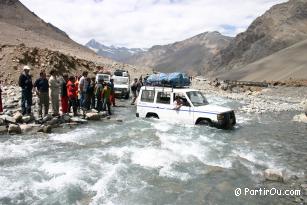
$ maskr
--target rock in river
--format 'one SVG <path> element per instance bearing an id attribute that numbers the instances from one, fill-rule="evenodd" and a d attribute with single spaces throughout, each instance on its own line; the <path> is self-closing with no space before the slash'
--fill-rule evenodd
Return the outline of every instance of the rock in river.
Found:
<path id="1" fill-rule="evenodd" d="M 101 119 L 101 115 L 98 113 L 86 113 L 86 119 L 88 120 L 95 121 L 99 121 Z"/>
<path id="2" fill-rule="evenodd" d="M 8 133 L 11 134 L 21 134 L 21 129 L 19 125 L 11 124 L 10 124 L 8 129 Z"/>
<path id="3" fill-rule="evenodd" d="M 3 134 L 7 134 L 7 127 L 5 126 L 0 126 L 0 135 Z"/>
<path id="4" fill-rule="evenodd" d="M 270 169 L 266 169 L 264 172 L 264 176 L 266 180 L 270 181 L 283 182 L 284 180 L 283 174 L 282 171 L 278 170 Z"/>

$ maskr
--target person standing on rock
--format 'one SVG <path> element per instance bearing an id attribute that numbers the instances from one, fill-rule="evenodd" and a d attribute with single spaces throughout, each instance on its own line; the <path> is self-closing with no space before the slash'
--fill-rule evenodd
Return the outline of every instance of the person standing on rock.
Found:
<path id="1" fill-rule="evenodd" d="M 109 116 L 110 115 L 112 114 L 111 111 L 111 105 L 110 101 L 111 89 L 109 85 L 107 84 L 109 83 L 104 82 L 103 95 L 102 93 L 103 97 L 103 109 L 105 112 L 107 107 L 108 111 Z"/>
<path id="2" fill-rule="evenodd" d="M 26 114 L 30 115 L 31 114 L 32 98 L 32 88 L 33 90 L 32 78 L 30 74 L 30 67 L 28 66 L 24 66 L 23 69 L 24 72 L 20 75 L 19 80 L 19 86 L 21 87 L 22 91 L 22 97 L 21 101 L 22 115 L 26 115 Z"/>
<path id="3" fill-rule="evenodd" d="M 95 94 L 97 101 L 96 108 L 98 112 L 98 113 L 102 111 L 103 109 L 102 94 L 103 96 L 103 88 L 104 80 L 102 79 L 100 79 L 98 83 L 96 85 L 95 90 Z"/>
<path id="4" fill-rule="evenodd" d="M 40 77 L 35 81 L 34 86 L 35 88 L 36 86 L 36 91 L 38 98 L 38 104 L 39 108 L 38 113 L 39 111 L 39 117 L 43 118 L 42 111 L 44 106 L 44 116 L 48 115 L 49 107 L 49 83 L 46 77 L 46 73 L 43 69 L 40 73 Z"/>
<path id="5" fill-rule="evenodd" d="M 86 98 L 86 92 L 88 85 L 89 82 L 86 80 L 88 75 L 88 72 L 86 71 L 84 71 L 81 78 L 80 78 L 79 82 L 79 86 L 80 100 L 80 104 L 81 108 L 85 108 Z"/>
<path id="6" fill-rule="evenodd" d="M 50 72 L 49 84 L 50 92 L 51 104 L 52 106 L 53 116 L 59 116 L 59 99 L 60 83 L 56 76 L 56 72 L 53 68 Z"/>
<path id="7" fill-rule="evenodd" d="M 75 81 L 76 81 L 74 76 L 70 76 L 67 85 L 67 92 L 69 100 L 69 112 L 72 106 L 73 110 L 74 116 L 77 116 L 77 111 L 78 107 L 77 103 L 78 95 L 78 86 Z"/>
<path id="8" fill-rule="evenodd" d="M 1 80 L 0 82 L 0 113 L 4 112 L 3 111 L 2 100 L 2 93 L 1 84 Z"/>
<path id="9" fill-rule="evenodd" d="M 61 92 L 61 102 L 62 112 L 63 114 L 67 114 L 68 113 L 69 103 L 68 105 L 69 100 L 67 92 L 68 75 L 69 74 L 63 74 L 63 78 L 60 86 Z"/>

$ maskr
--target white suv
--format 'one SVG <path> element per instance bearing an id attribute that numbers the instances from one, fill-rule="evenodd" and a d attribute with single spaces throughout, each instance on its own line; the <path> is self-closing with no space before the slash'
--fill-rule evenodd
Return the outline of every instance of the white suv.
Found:
<path id="1" fill-rule="evenodd" d="M 137 109 L 136 116 L 144 118 L 155 118 L 174 121 L 179 123 L 190 124 L 203 124 L 223 129 L 227 129 L 232 128 L 236 123 L 235 112 L 231 109 L 215 105 L 210 105 L 204 96 L 200 91 L 192 89 L 186 88 L 174 88 L 160 87 L 142 86 L 139 96 L 137 100 Z M 175 109 L 174 101 L 177 96 L 181 98 L 182 105 L 179 110 Z"/>

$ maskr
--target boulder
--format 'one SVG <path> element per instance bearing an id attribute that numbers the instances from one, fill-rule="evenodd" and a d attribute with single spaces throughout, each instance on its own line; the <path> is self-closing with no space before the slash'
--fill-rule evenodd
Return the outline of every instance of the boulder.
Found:
<path id="1" fill-rule="evenodd" d="M 7 134 L 8 130 L 6 126 L 0 126 L 0 135 L 5 134 Z"/>
<path id="2" fill-rule="evenodd" d="M 267 181 L 271 181 L 282 182 L 284 181 L 284 179 L 282 171 L 273 169 L 266 169 L 264 172 L 264 176 Z"/>
<path id="3" fill-rule="evenodd" d="M 23 116 L 22 118 L 22 122 L 25 123 L 30 123 L 28 122 L 32 121 L 33 118 L 30 116 Z"/>
<path id="4" fill-rule="evenodd" d="M 39 125 L 33 124 L 21 124 L 20 126 L 22 133 L 34 133 L 38 132 L 39 128 L 40 129 Z"/>
<path id="5" fill-rule="evenodd" d="M 293 121 L 305 123 L 307 123 L 307 115 L 306 117 L 305 113 L 302 114 L 294 116 Z"/>
<path id="6" fill-rule="evenodd" d="M 71 118 L 69 115 L 63 115 L 63 117 L 62 117 L 65 122 L 70 122 Z"/>
<path id="7" fill-rule="evenodd" d="M 46 133 L 51 133 L 52 131 L 52 127 L 49 125 L 47 125 L 43 127 L 43 132 Z"/>
<path id="8" fill-rule="evenodd" d="M 53 118 L 52 117 L 51 115 L 46 115 L 43 119 L 42 121 L 45 122 L 49 121 Z"/>
<path id="9" fill-rule="evenodd" d="M 4 120 L 0 118 L 0 126 L 4 125 L 5 124 Z"/>
<path id="10" fill-rule="evenodd" d="M 95 121 L 99 121 L 101 119 L 101 115 L 98 113 L 86 113 L 86 119 L 88 120 Z"/>
<path id="11" fill-rule="evenodd" d="M 20 126 L 15 124 L 10 124 L 8 129 L 8 133 L 11 134 L 21 134 L 22 131 L 21 130 Z"/>
<path id="12" fill-rule="evenodd" d="M 60 124 L 60 120 L 56 117 L 54 118 L 53 118 L 45 124 L 49 125 L 53 125 Z"/>
<path id="13" fill-rule="evenodd" d="M 0 116 L 0 118 L 9 123 L 14 123 L 15 125 L 16 121 L 15 118 L 12 117 L 8 115 L 4 115 Z"/>
<path id="14" fill-rule="evenodd" d="M 87 120 L 82 119 L 78 117 L 73 117 L 69 120 L 71 120 L 71 122 L 79 123 L 84 124 L 82 123 L 87 123 Z"/>

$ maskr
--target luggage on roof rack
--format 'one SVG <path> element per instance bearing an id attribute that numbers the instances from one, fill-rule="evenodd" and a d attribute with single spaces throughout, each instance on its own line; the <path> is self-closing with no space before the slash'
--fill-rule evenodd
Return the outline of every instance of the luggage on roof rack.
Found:
<path id="1" fill-rule="evenodd" d="M 148 77 L 145 82 L 145 85 L 157 86 L 176 87 L 181 87 L 190 86 L 191 83 L 190 80 L 189 76 L 187 74 L 179 72 L 174 72 L 176 73 L 170 73 L 166 74 L 166 73 L 153 74 Z"/>
<path id="2" fill-rule="evenodd" d="M 114 70 L 114 75 L 117 76 L 128 77 L 128 72 L 124 70 L 116 70 L 115 72 Z"/>

